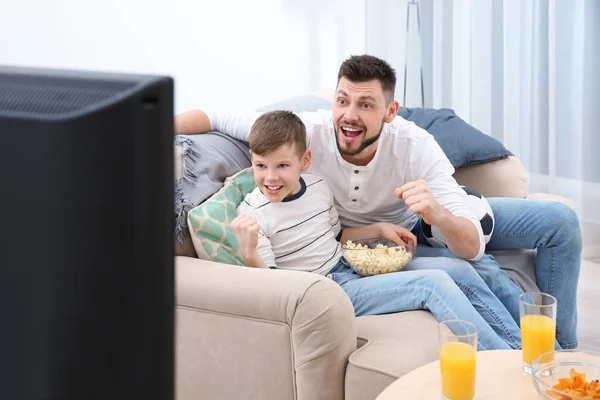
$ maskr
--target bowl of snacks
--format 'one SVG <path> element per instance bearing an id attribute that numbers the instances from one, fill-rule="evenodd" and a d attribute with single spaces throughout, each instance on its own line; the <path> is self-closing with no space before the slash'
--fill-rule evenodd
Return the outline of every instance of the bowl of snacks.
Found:
<path id="1" fill-rule="evenodd" d="M 342 245 L 343 254 L 344 258 L 355 272 L 364 276 L 369 276 L 400 271 L 412 259 L 414 252 L 414 247 L 412 243 L 404 245 L 398 245 L 392 242 L 382 238 L 376 238 L 374 239 L 365 239 L 357 241 L 348 241 Z"/>
<path id="2" fill-rule="evenodd" d="M 600 399 L 600 353 L 575 350 L 558 350 L 542 354 L 532 362 L 532 376 L 534 386 L 538 393 L 540 399 L 580 400 L 587 399 Z"/>

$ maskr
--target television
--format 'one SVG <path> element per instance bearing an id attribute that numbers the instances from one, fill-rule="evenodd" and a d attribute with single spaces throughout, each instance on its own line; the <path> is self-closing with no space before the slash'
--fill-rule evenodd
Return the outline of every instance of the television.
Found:
<path id="1" fill-rule="evenodd" d="M 172 399 L 174 395 L 174 326 L 173 153 L 173 80 L 169 77 L 0 66 L 0 398 L 13 400 Z"/>

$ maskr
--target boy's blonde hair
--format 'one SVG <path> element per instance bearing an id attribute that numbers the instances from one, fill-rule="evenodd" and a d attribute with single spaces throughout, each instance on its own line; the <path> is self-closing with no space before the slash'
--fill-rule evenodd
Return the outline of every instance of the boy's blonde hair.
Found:
<path id="1" fill-rule="evenodd" d="M 303 156 L 306 150 L 306 127 L 300 118 L 295 114 L 289 111 L 279 110 L 264 113 L 256 120 L 251 129 L 249 140 L 249 146 L 252 153 L 263 156 L 286 144 L 294 145 L 299 158 Z"/>

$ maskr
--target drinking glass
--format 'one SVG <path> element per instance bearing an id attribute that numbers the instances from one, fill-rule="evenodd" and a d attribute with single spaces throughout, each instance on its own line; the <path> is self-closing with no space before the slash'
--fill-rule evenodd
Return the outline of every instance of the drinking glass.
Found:
<path id="1" fill-rule="evenodd" d="M 522 340 L 523 368 L 526 373 L 531 374 L 531 367 L 533 360 L 543 353 L 551 352 L 555 347 L 557 301 L 555 297 L 544 293 L 536 292 L 522 293 L 519 298 L 520 308 L 520 324 Z"/>
<path id="2" fill-rule="evenodd" d="M 477 328 L 473 323 L 461 320 L 450 320 L 439 323 L 440 358 L 440 362 L 442 382 L 442 395 L 444 400 L 470 400 L 474 398 L 475 392 L 476 370 L 477 336 Z"/>

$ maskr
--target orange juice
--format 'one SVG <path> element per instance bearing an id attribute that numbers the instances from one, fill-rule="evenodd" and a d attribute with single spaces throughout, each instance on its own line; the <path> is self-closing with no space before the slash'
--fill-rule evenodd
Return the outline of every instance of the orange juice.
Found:
<path id="1" fill-rule="evenodd" d="M 476 364 L 476 349 L 472 346 L 464 343 L 456 342 L 450 342 L 442 345 L 440 351 L 440 361 L 442 380 L 442 392 L 445 397 L 452 400 L 470 400 L 474 398 L 475 390 Z"/>
<path id="2" fill-rule="evenodd" d="M 554 350 L 556 325 L 552 318 L 542 315 L 523 315 L 520 320 L 522 341 L 523 357 L 524 362 L 531 366 L 534 359 L 542 353 Z"/>

